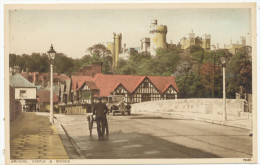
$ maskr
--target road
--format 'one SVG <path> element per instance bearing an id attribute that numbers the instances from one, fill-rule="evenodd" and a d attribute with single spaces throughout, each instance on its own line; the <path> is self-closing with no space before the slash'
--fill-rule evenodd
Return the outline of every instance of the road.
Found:
<path id="1" fill-rule="evenodd" d="M 109 128 L 109 136 L 102 140 L 98 140 L 97 136 L 96 125 L 93 129 L 93 134 L 91 138 L 88 130 L 87 115 L 72 115 L 56 114 L 57 121 L 62 124 L 68 135 L 71 139 L 81 158 L 96 159 L 123 159 L 142 158 L 248 158 L 252 157 L 252 137 L 248 136 L 249 130 L 213 124 L 193 120 L 179 119 L 169 119 L 145 115 L 141 115 L 134 114 L 130 116 L 108 116 Z"/>

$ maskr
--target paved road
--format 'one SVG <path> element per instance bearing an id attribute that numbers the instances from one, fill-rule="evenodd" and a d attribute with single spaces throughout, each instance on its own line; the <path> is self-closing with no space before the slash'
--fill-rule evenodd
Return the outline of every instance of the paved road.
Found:
<path id="1" fill-rule="evenodd" d="M 103 140 L 98 140 L 97 136 L 96 127 L 93 128 L 93 134 L 91 138 L 89 135 L 87 119 L 86 115 L 67 115 L 59 114 L 55 116 L 63 126 L 68 134 L 72 138 L 81 157 L 93 159 L 107 159 L 124 158 L 128 159 L 135 158 L 223 158 L 239 158 L 252 157 L 252 137 L 248 136 L 249 132 L 248 130 L 224 126 L 191 120 L 175 119 L 168 119 L 143 115 L 119 116 L 108 116 L 110 135 Z"/>

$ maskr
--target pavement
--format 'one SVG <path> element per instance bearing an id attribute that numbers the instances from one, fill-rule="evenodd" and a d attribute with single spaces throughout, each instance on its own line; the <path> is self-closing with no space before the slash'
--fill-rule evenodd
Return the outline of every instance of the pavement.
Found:
<path id="1" fill-rule="evenodd" d="M 47 114 L 43 113 L 38 113 L 22 112 L 15 121 L 10 123 L 10 158 L 13 159 L 67 159 L 69 158 L 59 135 L 55 126 L 50 124 Z"/>
<path id="2" fill-rule="evenodd" d="M 109 131 L 109 136 L 105 136 L 105 138 L 100 140 L 97 136 L 96 125 L 95 123 L 91 137 L 88 128 L 87 115 L 72 115 L 56 114 L 55 116 L 58 123 L 60 123 L 71 141 L 81 159 L 131 159 L 154 158 L 246 158 L 252 158 L 252 137 L 248 135 L 250 130 L 220 125 L 204 122 L 188 119 L 158 117 L 145 114 L 131 114 L 131 116 L 126 116 L 118 115 L 114 116 L 108 115 Z"/>
<path id="3" fill-rule="evenodd" d="M 238 116 L 227 115 L 227 120 L 225 121 L 223 121 L 223 116 L 219 114 L 201 114 L 197 113 L 181 112 L 134 112 L 137 114 L 146 114 L 148 115 L 162 117 L 167 118 L 171 118 L 190 119 L 205 122 L 215 124 L 233 127 L 241 128 L 251 130 L 253 130 L 253 122 L 252 118 L 248 117 Z"/>

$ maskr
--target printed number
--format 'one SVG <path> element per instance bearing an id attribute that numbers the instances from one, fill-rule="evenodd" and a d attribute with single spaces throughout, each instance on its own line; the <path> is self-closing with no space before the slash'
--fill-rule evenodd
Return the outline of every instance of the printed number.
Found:
<path id="1" fill-rule="evenodd" d="M 244 162 L 248 162 L 251 161 L 251 158 L 244 158 L 243 160 Z"/>

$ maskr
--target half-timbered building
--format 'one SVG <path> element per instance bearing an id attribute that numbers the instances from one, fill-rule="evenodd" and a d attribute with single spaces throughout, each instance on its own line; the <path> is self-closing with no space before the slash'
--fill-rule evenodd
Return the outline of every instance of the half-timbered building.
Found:
<path id="1" fill-rule="evenodd" d="M 125 101 L 132 104 L 133 103 L 169 99 L 177 99 L 178 88 L 176 84 L 174 76 L 144 76 L 122 75 L 106 75 L 99 73 L 94 76 L 72 76 L 71 79 L 71 90 L 72 94 L 71 95 L 70 102 L 74 103 L 89 104 L 97 100 L 97 98 L 102 98 L 106 99 L 108 97 L 112 95 L 122 95 L 125 97 Z"/>

